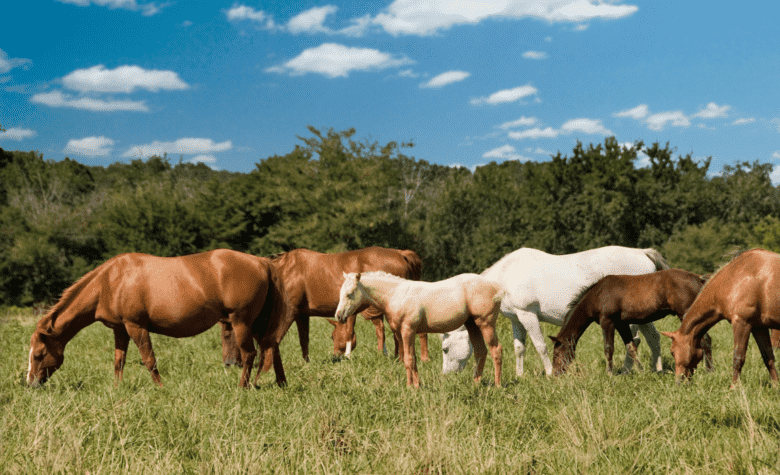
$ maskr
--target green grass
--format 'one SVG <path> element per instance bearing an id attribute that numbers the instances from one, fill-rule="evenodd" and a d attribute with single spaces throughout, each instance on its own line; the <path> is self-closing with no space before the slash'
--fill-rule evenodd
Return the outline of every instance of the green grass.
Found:
<path id="1" fill-rule="evenodd" d="M 751 345 L 739 390 L 729 390 L 732 342 L 730 325 L 723 321 L 713 329 L 716 371 L 695 373 L 692 384 L 676 385 L 672 373 L 656 374 L 648 371 L 647 347 L 640 348 L 644 370 L 621 376 L 606 376 L 600 328 L 592 326 L 583 337 L 571 373 L 561 378 L 542 378 L 541 362 L 529 342 L 525 377 L 515 378 L 510 325 L 502 319 L 499 333 L 504 350 L 504 388 L 492 387 L 492 362 L 488 358 L 483 385 L 471 381 L 472 364 L 461 374 L 441 375 L 440 338 L 430 337 L 432 362 L 420 364 L 421 390 L 406 389 L 403 365 L 376 352 L 372 325 L 360 319 L 357 328 L 359 345 L 351 361 L 331 359 L 330 325 L 320 319 L 312 319 L 312 362 L 303 364 L 294 327 L 283 342 L 282 352 L 289 385 L 282 390 L 275 385 L 272 373 L 263 375 L 257 389 L 238 389 L 239 369 L 222 367 L 217 328 L 194 338 L 179 340 L 152 335 L 164 387 L 156 388 L 131 342 L 124 381 L 116 388 L 113 382 L 113 336 L 109 330 L 98 323 L 81 332 L 66 348 L 64 365 L 42 389 L 32 390 L 22 386 L 34 317 L 14 315 L 0 318 L 0 473 L 157 474 L 184 473 L 339 473 L 448 474 L 475 473 L 599 473 L 780 473 L 780 393 L 770 385 L 755 344 Z M 658 324 L 659 329 L 674 330 L 679 322 L 671 316 Z M 664 338 L 664 357 L 667 370 L 672 364 Z M 547 334 L 557 334 L 557 327 L 545 326 Z M 615 360 L 618 367 L 624 354 L 616 351 Z"/>

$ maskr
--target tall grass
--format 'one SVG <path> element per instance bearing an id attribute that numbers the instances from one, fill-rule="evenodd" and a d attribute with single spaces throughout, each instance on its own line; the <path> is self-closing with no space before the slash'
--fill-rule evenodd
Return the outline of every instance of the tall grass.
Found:
<path id="1" fill-rule="evenodd" d="M 113 386 L 113 334 L 99 323 L 82 331 L 66 348 L 64 365 L 42 389 L 32 390 L 22 386 L 34 317 L 0 318 L 0 473 L 158 474 L 187 473 L 237 474 L 242 473 L 405 473 L 416 474 L 509 473 L 780 473 L 780 394 L 771 386 L 755 345 L 751 345 L 740 388 L 730 391 L 732 339 L 728 322 L 713 328 L 715 372 L 696 372 L 692 384 L 675 385 L 667 341 L 663 340 L 666 374 L 651 373 L 645 345 L 640 348 L 644 370 L 621 376 L 606 375 L 600 329 L 594 326 L 584 335 L 569 375 L 557 378 L 543 378 L 541 364 L 531 345 L 526 357 L 526 376 L 515 378 L 510 325 L 503 319 L 498 332 L 504 349 L 504 388 L 492 387 L 492 362 L 488 359 L 483 385 L 471 381 L 471 365 L 461 374 L 442 375 L 439 337 L 430 337 L 432 362 L 420 364 L 421 390 L 406 389 L 403 365 L 377 352 L 372 326 L 360 318 L 357 327 L 359 345 L 351 360 L 331 358 L 330 325 L 319 319 L 312 319 L 311 363 L 303 363 L 294 327 L 283 342 L 282 353 L 290 385 L 283 389 L 276 387 L 272 373 L 263 375 L 257 389 L 238 389 L 239 369 L 222 367 L 217 328 L 189 340 L 152 336 L 164 387 L 156 388 L 132 343 L 123 383 Z M 672 316 L 657 324 L 660 329 L 673 330 L 679 324 Z M 547 334 L 557 334 L 558 327 L 545 326 Z"/>

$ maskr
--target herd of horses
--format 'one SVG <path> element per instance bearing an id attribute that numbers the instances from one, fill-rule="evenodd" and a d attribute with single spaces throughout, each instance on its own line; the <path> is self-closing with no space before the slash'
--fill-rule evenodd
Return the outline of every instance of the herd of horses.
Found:
<path id="1" fill-rule="evenodd" d="M 761 249 L 746 250 L 708 277 L 670 267 L 656 250 L 610 246 L 567 255 L 553 255 L 525 247 L 509 253 L 481 274 L 463 274 L 437 282 L 420 282 L 422 261 L 414 251 L 373 247 L 329 255 L 300 248 L 269 258 L 223 249 L 179 257 L 159 257 L 136 253 L 120 254 L 89 272 L 64 291 L 59 301 L 39 320 L 31 338 L 26 385 L 43 385 L 63 363 L 65 346 L 82 328 L 99 321 L 113 330 L 115 343 L 115 384 L 121 380 L 130 338 L 134 341 L 155 384 L 162 385 L 149 333 L 183 338 L 196 335 L 220 323 L 224 363 L 242 366 L 239 386 L 248 387 L 253 367 L 258 367 L 255 379 L 273 366 L 279 386 L 287 383 L 278 346 L 294 321 L 297 325 L 303 359 L 309 360 L 309 318 L 314 316 L 330 318 L 335 355 L 349 355 L 357 345 L 354 329 L 358 312 L 375 325 L 379 350 L 386 353 L 383 319 L 389 324 L 395 339 L 395 353 L 405 366 L 408 386 L 419 387 L 414 340 L 420 336 L 423 360 L 428 359 L 427 333 L 442 333 L 443 372 L 462 370 L 473 353 L 475 360 L 474 380 L 481 378 L 489 348 L 494 364 L 496 386 L 501 384 L 502 349 L 496 334 L 497 317 L 504 315 L 512 324 L 517 376 L 522 374 L 527 335 L 541 357 L 546 375 L 565 373 L 575 356 L 576 344 L 589 324 L 596 322 L 602 327 L 607 370 L 612 373 L 615 329 L 627 348 L 622 371 L 629 371 L 637 361 L 638 332 L 642 334 L 651 350 L 651 362 L 657 372 L 662 370 L 659 334 L 652 322 L 673 314 L 682 320 L 678 331 L 662 333 L 670 338 L 677 378 L 688 379 L 703 358 L 708 369 L 712 368 L 711 340 L 706 332 L 721 319 L 730 321 L 734 336 L 733 385 L 737 383 L 744 363 L 749 336 L 753 334 L 772 381 L 778 381 L 773 350 L 780 326 L 780 255 Z M 551 323 L 563 327 L 553 339 L 554 349 L 551 362 L 539 322 Z"/>

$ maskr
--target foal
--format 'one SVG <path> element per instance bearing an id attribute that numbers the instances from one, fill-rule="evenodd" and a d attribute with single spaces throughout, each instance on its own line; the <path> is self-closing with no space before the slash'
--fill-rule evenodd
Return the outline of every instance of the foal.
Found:
<path id="1" fill-rule="evenodd" d="M 576 344 L 591 323 L 597 322 L 601 325 L 604 341 L 604 349 L 608 372 L 613 373 L 614 332 L 616 328 L 631 358 L 627 358 L 623 370 L 628 371 L 632 362 L 637 360 L 635 344 L 629 324 L 642 324 L 658 320 L 670 314 L 675 314 L 681 319 L 696 298 L 705 282 L 702 276 L 680 269 L 668 269 L 641 275 L 611 275 L 604 277 L 591 287 L 585 290 L 579 299 L 575 299 L 557 336 L 550 336 L 554 343 L 553 369 L 556 375 L 564 373 L 575 356 Z M 712 368 L 711 341 L 709 335 L 705 335 L 703 343 L 708 370 Z"/>
<path id="2" fill-rule="evenodd" d="M 402 343 L 408 386 L 420 387 L 414 342 L 416 333 L 445 333 L 466 325 L 476 355 L 475 381 L 480 381 L 487 353 L 485 342 L 489 348 L 494 362 L 496 387 L 501 385 L 501 347 L 495 332 L 495 325 L 499 314 L 500 304 L 505 292 L 501 285 L 474 274 L 463 274 L 438 282 L 422 282 L 406 280 L 383 272 L 368 272 L 363 274 L 357 273 L 344 274 L 344 282 L 340 291 L 340 299 L 335 315 L 340 321 L 370 305 L 383 311 L 393 332 Z"/>

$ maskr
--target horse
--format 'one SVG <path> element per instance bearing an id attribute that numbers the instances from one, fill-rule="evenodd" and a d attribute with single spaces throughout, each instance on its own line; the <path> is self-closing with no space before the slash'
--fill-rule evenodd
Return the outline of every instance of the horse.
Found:
<path id="1" fill-rule="evenodd" d="M 558 334 L 549 338 L 554 342 L 553 363 L 554 375 L 564 374 L 575 355 L 576 344 L 591 323 L 597 322 L 601 325 L 604 341 L 604 349 L 608 372 L 613 373 L 614 332 L 616 328 L 621 337 L 632 360 L 636 360 L 636 345 L 629 325 L 656 321 L 670 314 L 676 315 L 680 320 L 697 296 L 706 281 L 703 276 L 679 269 L 668 269 L 641 275 L 607 275 L 591 287 L 584 289 L 581 295 L 572 302 L 564 324 Z M 711 370 L 712 366 L 711 339 L 705 334 L 706 367 Z"/>
<path id="2" fill-rule="evenodd" d="M 501 385 L 501 366 L 502 350 L 495 331 L 501 300 L 506 292 L 501 285 L 475 274 L 462 274 L 439 282 L 426 282 L 410 281 L 381 271 L 375 272 L 344 274 L 344 282 L 341 287 L 336 316 L 342 323 L 349 316 L 369 306 L 373 306 L 383 311 L 393 332 L 403 345 L 404 363 L 407 376 L 407 386 L 420 387 L 414 345 L 415 335 L 419 333 L 441 333 L 451 331 L 461 326 L 465 326 L 475 349 L 476 363 L 474 378 L 479 383 L 483 371 L 487 352 L 485 342 L 489 348 L 494 363 L 496 387 Z"/>
<path id="3" fill-rule="evenodd" d="M 689 379 L 702 357 L 702 336 L 713 326 L 721 320 L 728 320 L 732 325 L 734 345 L 732 388 L 738 384 L 746 353 L 749 337 L 752 333 L 772 381 L 778 382 L 770 336 L 770 329 L 780 329 L 780 301 L 777 297 L 780 286 L 780 255 L 763 249 L 754 249 L 740 254 L 716 272 L 709 280 L 684 316 L 680 327 L 675 332 L 662 332 L 671 339 L 671 353 L 675 360 L 675 372 L 678 379 Z"/>
<path id="4" fill-rule="evenodd" d="M 243 369 L 239 384 L 247 388 L 256 353 L 253 338 L 260 344 L 261 369 L 266 372 L 273 360 L 277 384 L 283 386 L 286 382 L 279 349 L 282 334 L 280 330 L 289 313 L 279 273 L 272 265 L 270 260 L 235 251 L 223 249 L 179 257 L 159 257 L 137 253 L 121 254 L 110 259 L 85 275 L 64 291 L 58 302 L 38 322 L 31 339 L 26 383 L 30 386 L 39 386 L 46 382 L 63 363 L 65 346 L 81 330 L 92 323 L 100 322 L 113 330 L 115 346 L 115 385 L 121 381 L 130 338 L 134 341 L 153 380 L 159 386 L 163 386 L 150 340 L 150 332 L 177 338 L 194 336 L 205 331 L 218 322 L 229 322 L 238 342 Z"/>
<path id="5" fill-rule="evenodd" d="M 501 305 L 501 313 L 512 322 L 517 376 L 522 376 L 526 336 L 530 334 L 531 339 L 542 360 L 546 376 L 552 375 L 552 367 L 540 325 L 542 321 L 560 326 L 571 302 L 583 288 L 591 285 L 606 275 L 613 274 L 639 275 L 670 268 L 663 257 L 655 249 L 638 249 L 615 246 L 610 246 L 567 255 L 552 255 L 536 249 L 522 248 L 507 254 L 480 275 L 486 278 L 498 282 L 508 291 Z M 443 372 L 459 371 L 464 367 L 472 351 L 463 335 L 464 328 L 443 336 Z M 660 336 L 651 322 L 637 326 L 650 346 L 656 370 L 661 372 Z"/>
<path id="6" fill-rule="evenodd" d="M 419 280 L 421 276 L 422 261 L 414 251 L 374 247 L 338 253 L 327 254 L 301 248 L 286 252 L 272 258 L 272 263 L 281 275 L 292 312 L 289 320 L 283 323 L 283 335 L 287 332 L 294 319 L 297 326 L 302 354 L 305 361 L 309 362 L 309 332 L 311 316 L 333 317 L 338 303 L 342 274 L 348 272 L 384 271 L 407 279 Z M 333 356 L 350 355 L 357 343 L 354 331 L 355 315 L 351 315 L 345 323 L 332 321 L 334 328 L 331 335 L 334 345 Z M 378 349 L 387 355 L 382 312 L 368 307 L 362 315 L 374 324 L 378 343 Z M 223 361 L 227 366 L 238 361 L 235 343 L 232 338 L 229 324 L 224 324 L 222 333 Z M 429 360 L 427 336 L 420 335 L 423 362 Z M 400 341 L 395 341 L 395 354 L 398 358 L 401 347 Z"/>

